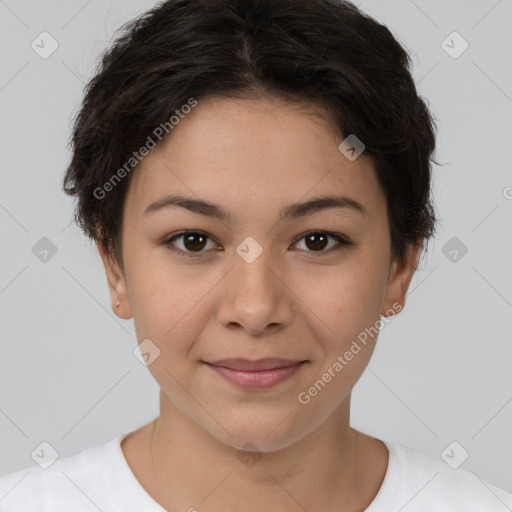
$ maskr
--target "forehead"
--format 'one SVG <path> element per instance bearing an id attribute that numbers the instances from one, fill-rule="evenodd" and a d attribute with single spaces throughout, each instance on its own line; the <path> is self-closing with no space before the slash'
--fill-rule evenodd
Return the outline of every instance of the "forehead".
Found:
<path id="1" fill-rule="evenodd" d="M 135 171 L 127 194 L 126 203 L 130 205 L 128 212 L 141 217 L 147 205 L 167 195 L 176 193 L 207 199 L 239 213 L 244 211 L 253 216 L 261 206 L 270 209 L 304 199 L 309 195 L 323 195 L 334 192 L 350 196 L 364 204 L 369 210 L 381 208 L 384 198 L 377 180 L 372 159 L 363 154 L 352 162 L 338 149 L 342 139 L 328 114 L 322 107 L 284 102 L 276 98 L 256 99 L 238 99 L 211 97 L 198 101 L 198 105 L 175 126 L 168 138 L 164 140 L 144 158 Z"/>

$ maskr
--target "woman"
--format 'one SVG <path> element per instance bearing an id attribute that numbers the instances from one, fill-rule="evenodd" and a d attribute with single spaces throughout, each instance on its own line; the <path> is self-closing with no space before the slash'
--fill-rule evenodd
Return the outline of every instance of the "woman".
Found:
<path id="1" fill-rule="evenodd" d="M 434 233 L 435 217 L 430 191 L 430 164 L 435 145 L 433 119 L 411 80 L 408 55 L 388 30 L 349 3 L 332 0 L 168 0 L 131 23 L 103 57 L 99 71 L 89 85 L 73 131 L 73 156 L 65 177 L 65 192 L 78 197 L 77 222 L 96 243 L 104 265 L 114 311 L 121 318 L 134 320 L 141 357 L 160 386 L 160 415 L 153 422 L 42 469 L 15 473 L 0 479 L 1 510 L 208 511 L 368 511 L 500 511 L 512 505 L 512 496 L 466 472 L 404 446 L 373 438 L 350 427 L 350 393 L 368 364 L 385 319 L 400 312 L 423 248 Z"/>

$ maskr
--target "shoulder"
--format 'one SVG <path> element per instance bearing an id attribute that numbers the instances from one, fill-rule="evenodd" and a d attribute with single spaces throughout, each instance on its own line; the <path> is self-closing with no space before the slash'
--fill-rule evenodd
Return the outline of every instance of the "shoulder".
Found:
<path id="1" fill-rule="evenodd" d="M 117 464 L 119 440 L 120 436 L 117 437 L 104 444 L 85 449 L 75 455 L 57 460 L 46 469 L 35 465 L 0 477 L 0 505 L 2 512 L 20 511 L 33 512 L 41 512 L 63 510 L 98 511 L 99 503 L 105 503 L 105 494 L 111 487 L 118 475 L 113 474 Z"/>
<path id="2" fill-rule="evenodd" d="M 419 512 L 433 511 L 438 512 L 445 512 L 459 510 L 466 512 L 504 512 L 512 508 L 512 494 L 481 479 L 473 472 L 460 468 L 454 469 L 441 459 L 437 459 L 410 447 L 399 444 L 386 442 L 390 455 L 387 473 L 381 488 L 387 496 L 393 491 L 395 505 Z M 371 507 L 369 511 L 374 512 Z"/>

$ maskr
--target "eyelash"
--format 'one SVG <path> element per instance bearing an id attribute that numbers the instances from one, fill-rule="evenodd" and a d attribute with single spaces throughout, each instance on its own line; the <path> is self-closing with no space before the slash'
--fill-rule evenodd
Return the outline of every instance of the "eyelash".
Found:
<path id="1" fill-rule="evenodd" d="M 333 238 L 338 241 L 340 245 L 336 248 L 331 248 L 327 250 L 317 251 L 305 251 L 308 253 L 307 257 L 314 258 L 324 256 L 338 250 L 339 250 L 355 244 L 346 238 L 338 234 L 327 231 L 315 230 L 317 231 L 310 231 L 302 235 L 293 245 L 295 245 L 308 236 L 314 234 L 321 234 Z M 184 231 L 174 235 L 162 243 L 171 251 L 181 257 L 192 257 L 190 258 L 200 257 L 203 255 L 203 251 L 197 252 L 198 253 L 184 251 L 175 247 L 172 242 L 181 237 L 192 234 L 202 235 L 211 240 L 211 239 L 206 233 L 195 230 L 188 231 Z"/>

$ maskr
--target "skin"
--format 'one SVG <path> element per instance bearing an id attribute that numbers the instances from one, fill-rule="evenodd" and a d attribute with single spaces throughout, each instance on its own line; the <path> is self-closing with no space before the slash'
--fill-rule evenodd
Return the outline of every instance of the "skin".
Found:
<path id="1" fill-rule="evenodd" d="M 374 327 L 382 314 L 405 303 L 405 296 L 417 264 L 421 243 L 411 247 L 406 262 L 401 265 L 391 259 L 391 246 L 385 196 L 379 185 L 371 158 L 363 154 L 351 162 L 338 149 L 341 139 L 325 111 L 317 107 L 287 103 L 276 98 L 236 99 L 202 98 L 165 141 L 146 156 L 131 179 L 123 215 L 121 264 L 97 243 L 105 268 L 114 312 L 123 319 L 133 318 L 138 342 L 150 338 L 161 354 L 147 367 L 160 386 L 160 417 L 124 438 L 121 450 L 139 482 L 158 503 L 169 510 L 231 511 L 337 511 L 360 511 L 367 507 L 380 489 L 387 467 L 388 450 L 380 441 L 349 427 L 351 391 L 369 362 L 378 336 L 368 338 L 367 344 L 307 405 L 298 402 L 298 393 L 308 390 L 366 328 Z M 275 357 L 309 361 L 290 378 L 266 390 L 247 390 L 232 384 L 201 362 L 230 357 L 256 358 Z M 295 219 L 280 218 L 281 207 L 336 192 L 359 201 L 368 211 L 363 215 L 350 209 L 330 208 Z M 231 213 L 228 220 L 213 219 L 176 206 L 144 215 L 145 207 L 172 192 L 218 204 Z M 175 247 L 201 256 L 180 258 L 164 244 L 172 235 L 184 230 L 200 230 L 208 235 L 207 243 L 185 245 L 184 237 L 174 240 Z M 342 246 L 333 237 L 321 248 L 303 238 L 308 231 L 333 232 L 347 237 L 354 245 Z M 262 247 L 262 254 L 249 264 L 235 250 L 250 235 Z M 256 463 L 249 467 L 239 456 L 245 443 L 252 442 Z"/>

